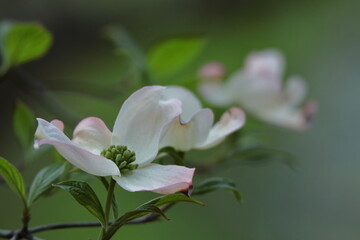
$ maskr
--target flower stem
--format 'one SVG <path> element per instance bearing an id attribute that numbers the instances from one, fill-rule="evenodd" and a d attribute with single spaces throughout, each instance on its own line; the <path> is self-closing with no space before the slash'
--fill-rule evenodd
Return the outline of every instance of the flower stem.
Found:
<path id="1" fill-rule="evenodd" d="M 109 221 L 110 211 L 111 205 L 114 189 L 116 182 L 115 180 L 111 179 L 110 182 L 108 190 L 108 193 L 106 201 L 105 210 L 105 218 L 107 224 Z"/>
<path id="2" fill-rule="evenodd" d="M 105 225 L 102 227 L 101 232 L 99 238 L 99 239 L 103 239 L 103 237 L 104 237 L 108 227 L 110 212 L 111 205 L 114 191 L 114 189 L 116 182 L 115 180 L 111 179 L 110 182 L 108 189 L 108 191 L 105 208 Z"/>

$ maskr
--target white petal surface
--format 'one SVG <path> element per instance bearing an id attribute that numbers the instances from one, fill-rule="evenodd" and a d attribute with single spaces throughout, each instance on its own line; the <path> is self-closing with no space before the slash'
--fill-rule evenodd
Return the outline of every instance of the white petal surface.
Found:
<path id="1" fill-rule="evenodd" d="M 175 119 L 166 133 L 161 142 L 161 147 L 167 146 L 171 146 L 178 150 L 183 151 L 187 151 L 195 147 L 204 143 L 208 137 L 211 128 L 213 123 L 213 112 L 209 109 L 203 109 L 198 111 L 188 123 L 181 123 L 180 119 Z"/>
<path id="2" fill-rule="evenodd" d="M 35 148 L 38 148 L 39 145 L 38 142 L 43 139 L 51 139 L 56 140 L 60 142 L 72 144 L 71 140 L 67 137 L 59 127 L 60 126 L 56 120 L 54 124 L 50 123 L 40 118 L 37 118 L 38 124 L 38 126 L 35 133 Z"/>
<path id="3" fill-rule="evenodd" d="M 113 133 L 112 144 L 117 145 L 124 145 L 136 153 L 136 163 L 143 165 L 149 163 L 155 158 L 159 148 L 160 140 L 164 133 L 164 128 L 168 127 L 171 122 L 178 116 L 181 114 L 181 105 L 180 101 L 175 99 L 165 100 L 162 99 L 162 94 L 165 88 L 160 86 L 152 86 L 150 87 L 144 87 L 133 94 L 126 100 L 121 109 L 115 123 Z"/>
<path id="4" fill-rule="evenodd" d="M 245 65 L 245 72 L 250 75 L 266 79 L 273 81 L 281 80 L 284 71 L 285 63 L 283 55 L 277 50 L 271 49 L 252 53 L 247 57 Z"/>
<path id="5" fill-rule="evenodd" d="M 192 178 L 195 170 L 193 167 L 192 169 L 180 166 L 168 165 L 150 164 L 145 167 L 136 169 L 132 171 L 128 174 L 117 177 L 114 176 L 113 178 L 120 186 L 126 190 L 131 192 L 142 191 L 151 191 L 156 192 L 162 194 L 169 194 L 177 192 L 186 191 L 192 186 Z"/>
<path id="6" fill-rule="evenodd" d="M 191 119 L 193 115 L 199 111 L 202 107 L 200 102 L 194 94 L 188 90 L 182 87 L 176 86 L 169 86 L 164 90 L 163 94 L 163 98 L 166 99 L 172 99 L 174 98 L 180 100 L 182 104 L 182 109 L 181 118 L 182 122 L 187 122 Z"/>
<path id="7" fill-rule="evenodd" d="M 226 136 L 242 127 L 244 125 L 245 121 L 245 114 L 243 110 L 234 107 L 230 109 L 222 115 L 220 121 L 213 126 L 207 139 L 204 143 L 198 146 L 197 147 L 197 148 L 202 149 L 209 148 L 214 146 L 218 144 L 224 140 Z"/>
<path id="8" fill-rule="evenodd" d="M 237 104 L 246 108 L 251 106 L 251 108 L 261 106 L 268 103 L 269 99 L 273 99 L 279 95 L 281 88 L 280 81 L 273 81 L 262 77 L 262 78 L 248 74 L 244 70 L 239 70 L 232 74 L 227 82 L 223 86 L 224 90 L 224 94 L 226 94 L 234 100 L 231 102 Z"/>
<path id="9" fill-rule="evenodd" d="M 95 117 L 90 117 L 82 120 L 77 126 L 74 131 L 72 141 L 83 148 L 95 154 L 99 155 L 101 151 L 108 148 L 111 144 L 112 133 L 110 131 L 106 126 L 104 122 L 100 119 Z"/>
<path id="10" fill-rule="evenodd" d="M 292 77 L 286 82 L 286 86 L 284 92 L 286 100 L 284 101 L 287 101 L 289 105 L 293 106 L 297 106 L 302 103 L 307 93 L 307 87 L 303 79 L 298 77 Z"/>
<path id="11" fill-rule="evenodd" d="M 246 59 L 244 68 L 233 73 L 227 82 L 224 86 L 226 93 L 236 99 L 242 105 L 246 105 L 256 101 L 256 105 L 281 92 L 281 85 L 284 66 L 284 59 L 280 52 L 273 50 L 264 50 L 266 51 L 255 52 L 249 55 Z"/>
<path id="12" fill-rule="evenodd" d="M 254 113 L 260 118 L 272 124 L 283 127 L 301 131 L 302 130 L 306 129 L 308 125 L 308 121 L 306 116 L 302 110 L 287 106 L 280 106 L 276 108 L 263 109 L 265 110 Z"/>
<path id="13" fill-rule="evenodd" d="M 212 104 L 216 106 L 226 106 L 231 104 L 234 100 L 235 94 L 237 95 L 237 93 L 233 94 L 233 92 L 228 90 L 227 86 L 226 88 L 227 83 L 215 82 L 208 81 L 204 81 L 199 85 L 199 90 L 201 94 L 205 99 L 207 101 Z"/>
<path id="14" fill-rule="evenodd" d="M 115 163 L 101 156 L 93 154 L 72 143 L 70 139 L 56 126 L 42 119 L 37 119 L 39 124 L 35 134 L 37 148 L 43 144 L 48 144 L 53 145 L 62 156 L 75 166 L 88 173 L 99 176 L 120 175 L 119 170 Z"/>

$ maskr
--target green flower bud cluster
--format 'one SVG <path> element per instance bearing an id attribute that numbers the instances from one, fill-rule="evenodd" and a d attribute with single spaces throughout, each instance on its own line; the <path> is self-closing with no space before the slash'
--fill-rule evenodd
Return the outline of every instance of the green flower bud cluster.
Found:
<path id="1" fill-rule="evenodd" d="M 115 162 L 118 167 L 119 167 L 121 174 L 125 174 L 137 168 L 139 164 L 136 164 L 132 163 L 136 160 L 135 152 L 134 152 L 130 150 L 125 146 L 118 146 L 112 145 L 107 149 L 103 150 L 101 153 L 102 156 Z"/>

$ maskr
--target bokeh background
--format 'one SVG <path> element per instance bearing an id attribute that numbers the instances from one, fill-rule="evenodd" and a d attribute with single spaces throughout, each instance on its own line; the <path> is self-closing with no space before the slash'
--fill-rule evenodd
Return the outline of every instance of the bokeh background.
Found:
<path id="1" fill-rule="evenodd" d="M 360 199 L 360 161 L 359 157 L 360 127 L 359 95 L 360 85 L 360 28 L 359 1 L 351 0 L 286 1 L 282 0 L 265 1 L 231 0 L 218 1 L 212 0 L 94 1 L 0 0 L 0 19 L 40 21 L 54 34 L 54 44 L 46 56 L 23 67 L 51 90 L 63 105 L 78 117 L 96 116 L 104 119 L 108 126 L 112 125 L 123 100 L 141 84 L 127 75 L 128 62 L 125 57 L 114 54 L 114 45 L 104 37 L 102 29 L 109 24 L 122 24 L 145 52 L 156 42 L 169 37 L 187 35 L 203 35 L 206 39 L 206 44 L 201 54 L 181 74 L 179 82 L 185 81 L 196 92 L 195 74 L 198 68 L 208 60 L 222 61 L 230 72 L 242 66 L 244 58 L 250 51 L 276 47 L 285 53 L 287 61 L 286 75 L 299 74 L 305 78 L 309 86 L 309 98 L 317 100 L 319 109 L 313 128 L 301 133 L 266 125 L 257 128 L 257 133 L 264 137 L 268 146 L 290 152 L 298 159 L 295 171 L 279 161 L 269 161 L 259 164 L 239 164 L 229 169 L 221 170 L 213 175 L 233 178 L 244 196 L 244 203 L 240 206 L 231 195 L 221 190 L 198 198 L 206 203 L 205 207 L 182 203 L 168 212 L 169 222 L 162 221 L 139 226 L 123 227 L 113 239 L 197 239 L 202 240 L 221 239 L 270 240 L 317 240 L 360 239 Z M 22 99 L 35 112 L 36 116 L 48 119 L 61 118 L 45 107 L 31 96 L 20 92 L 9 82 L 0 83 L 0 155 L 16 163 L 22 162 L 21 149 L 10 126 L 16 99 Z M 49 223 L 95 220 L 65 192 L 58 191 L 55 196 L 41 200 L 34 206 L 31 226 Z M 20 227 L 20 201 L 2 184 L 0 190 L 0 229 Z M 44 232 L 37 236 L 46 239 L 97 239 L 98 229 L 74 229 Z M 122 211 L 130 210 L 156 194 L 149 193 L 128 193 L 119 189 L 117 193 Z M 32 179 L 37 170 L 51 162 L 50 158 L 42 158 L 27 164 L 24 174 L 27 181 Z M 67 127 L 71 130 L 75 123 L 67 122 Z M 190 85 L 188 79 L 194 80 Z"/>

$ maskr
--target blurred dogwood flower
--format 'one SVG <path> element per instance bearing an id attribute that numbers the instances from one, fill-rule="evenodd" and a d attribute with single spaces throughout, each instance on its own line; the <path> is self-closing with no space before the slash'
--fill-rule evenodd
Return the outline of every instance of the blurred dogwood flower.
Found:
<path id="1" fill-rule="evenodd" d="M 275 125 L 299 130 L 303 130 L 308 127 L 313 115 L 316 111 L 317 107 L 315 103 L 310 101 L 305 103 L 302 107 L 298 107 L 303 101 L 307 92 L 307 88 L 305 82 L 299 77 L 290 77 L 283 85 L 282 81 L 285 63 L 283 55 L 278 50 L 264 50 L 266 51 L 255 52 L 249 55 L 246 59 L 244 68 L 231 75 L 229 80 L 224 83 L 220 82 L 225 74 L 225 70 L 222 64 L 214 62 L 204 65 L 199 71 L 199 76 L 202 80 L 199 89 L 203 97 L 209 102 L 218 106 L 227 106 L 231 104 L 235 104 L 243 107 L 258 118 Z"/>
<path id="2" fill-rule="evenodd" d="M 162 146 L 171 146 L 180 151 L 187 151 L 191 149 L 202 149 L 209 148 L 218 144 L 224 140 L 226 136 L 242 127 L 245 122 L 245 113 L 240 109 L 235 107 L 230 109 L 222 115 L 220 121 L 213 125 L 214 117 L 213 113 L 210 109 L 202 108 L 201 104 L 194 94 L 184 88 L 176 86 L 166 87 L 164 94 L 164 98 L 169 99 L 175 98 L 181 101 L 182 105 L 182 113 L 172 121 L 170 128 L 166 131 L 165 135 L 160 144 Z"/>
<path id="3" fill-rule="evenodd" d="M 142 88 L 130 96 L 124 103 L 116 119 L 112 133 L 100 118 L 93 117 L 85 118 L 75 128 L 72 141 L 63 132 L 63 123 L 57 119 L 50 123 L 42 119 L 38 119 L 38 126 L 35 136 L 35 147 L 45 144 L 53 145 L 62 156 L 75 166 L 88 173 L 99 176 L 111 176 L 120 186 L 129 191 L 151 191 L 163 194 L 168 194 L 180 191 L 186 191 L 192 184 L 194 169 L 173 165 L 161 165 L 151 163 L 157 155 L 160 142 L 164 132 L 169 125 L 181 112 L 181 103 L 175 99 L 164 98 L 165 87 L 155 86 Z"/>

